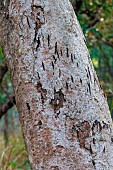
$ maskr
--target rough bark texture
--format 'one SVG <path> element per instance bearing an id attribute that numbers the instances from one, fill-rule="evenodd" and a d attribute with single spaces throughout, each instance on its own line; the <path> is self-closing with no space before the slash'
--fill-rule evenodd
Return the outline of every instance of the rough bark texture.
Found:
<path id="1" fill-rule="evenodd" d="M 72 7 L 68 0 L 10 0 L 8 19 L 9 23 L 8 28 L 12 28 L 7 32 L 7 36 L 3 36 L 1 41 L 3 46 L 10 71 L 15 92 L 16 102 L 20 115 L 20 119 L 29 155 L 29 159 L 33 170 L 96 170 L 113 170 L 113 142 L 112 133 L 113 129 L 109 111 L 105 96 L 99 84 L 98 79 L 92 65 L 87 48 L 84 41 L 84 37 Z M 2 23 L 4 23 L 4 19 L 2 19 Z"/>

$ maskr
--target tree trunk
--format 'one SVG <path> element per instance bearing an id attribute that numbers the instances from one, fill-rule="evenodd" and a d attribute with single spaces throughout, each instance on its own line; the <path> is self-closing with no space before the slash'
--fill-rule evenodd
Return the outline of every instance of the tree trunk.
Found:
<path id="1" fill-rule="evenodd" d="M 3 36 L 0 32 L 2 46 L 4 46 L 4 50 L 9 69 L 11 73 L 11 78 L 13 83 L 16 99 L 16 103 L 20 116 L 20 120 L 24 135 L 26 145 L 28 150 L 30 163 L 33 170 L 95 170 L 113 170 L 113 131 L 112 124 L 106 98 L 100 86 L 95 72 L 91 62 L 87 48 L 84 41 L 84 37 L 72 7 L 68 0 L 24 0 L 15 1 L 11 0 L 8 9 L 9 12 L 2 13 L 1 26 L 4 29 Z M 2 10 L 4 5 L 2 3 Z"/>

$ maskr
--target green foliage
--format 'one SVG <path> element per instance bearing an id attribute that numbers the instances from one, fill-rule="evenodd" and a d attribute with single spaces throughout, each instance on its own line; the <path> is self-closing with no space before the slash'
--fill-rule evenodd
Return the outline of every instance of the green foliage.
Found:
<path id="1" fill-rule="evenodd" d="M 6 148 L 3 147 L 5 146 L 0 144 L 0 153 L 1 151 L 0 156 L 1 154 L 0 161 L 0 168 L 1 168 L 0 170 L 30 170 L 30 165 L 28 159 L 27 152 L 25 148 L 25 145 L 23 140 L 22 135 L 21 133 L 17 133 L 17 134 L 14 135 L 16 136 L 11 136 L 10 134 L 10 139 L 8 144 Z M 3 143 L 3 138 L 1 135 L 0 139 Z"/>
<path id="2" fill-rule="evenodd" d="M 4 60 L 4 56 L 2 51 L 2 47 L 0 47 L 0 65 Z"/>

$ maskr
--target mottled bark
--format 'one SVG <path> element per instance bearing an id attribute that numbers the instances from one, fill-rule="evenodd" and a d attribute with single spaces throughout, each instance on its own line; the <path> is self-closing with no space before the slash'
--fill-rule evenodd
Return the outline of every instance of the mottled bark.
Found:
<path id="1" fill-rule="evenodd" d="M 113 133 L 112 123 L 106 99 L 104 94 L 100 86 L 95 72 L 91 62 L 87 48 L 84 41 L 84 37 L 72 7 L 68 0 L 14 0 L 16 1 L 10 0 L 9 9 L 9 15 L 10 27 L 9 32 L 2 39 L 2 43 L 4 46 L 5 55 L 8 63 L 15 92 L 17 106 L 20 116 L 20 120 L 24 134 L 25 140 L 29 154 L 29 159 L 33 170 L 92 170 L 113 170 Z"/>

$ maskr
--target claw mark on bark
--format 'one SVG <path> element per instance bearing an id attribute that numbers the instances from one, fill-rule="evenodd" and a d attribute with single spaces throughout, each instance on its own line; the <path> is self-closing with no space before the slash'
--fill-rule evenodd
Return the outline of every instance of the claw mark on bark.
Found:
<path id="1" fill-rule="evenodd" d="M 93 163 L 94 168 L 97 168 L 95 166 L 95 162 L 96 161 L 92 160 L 92 165 Z"/>
<path id="2" fill-rule="evenodd" d="M 27 22 L 30 29 L 31 28 L 28 16 L 27 18 Z"/>
<path id="3" fill-rule="evenodd" d="M 71 60 L 73 63 L 73 54 L 71 52 Z"/>
<path id="4" fill-rule="evenodd" d="M 54 63 L 56 63 L 57 60 L 53 54 Z"/>
<path id="5" fill-rule="evenodd" d="M 66 49 L 67 53 L 67 57 L 69 57 L 69 49 L 68 48 Z"/>
<path id="6" fill-rule="evenodd" d="M 54 64 L 52 60 L 52 67 L 54 71 Z"/>
<path id="7" fill-rule="evenodd" d="M 80 77 L 80 82 L 82 85 L 82 79 Z"/>
<path id="8" fill-rule="evenodd" d="M 90 71 L 88 66 L 88 73 L 91 81 L 91 76 Z"/>
<path id="9" fill-rule="evenodd" d="M 66 81 L 66 87 L 68 90 L 68 83 Z"/>
<path id="10" fill-rule="evenodd" d="M 88 84 L 88 89 L 91 96 L 91 88 L 90 83 L 86 83 Z"/>
<path id="11" fill-rule="evenodd" d="M 36 52 L 37 50 L 40 46 L 40 38 L 39 36 L 37 41 Z"/>
<path id="12" fill-rule="evenodd" d="M 37 35 L 37 31 L 35 30 L 34 42 L 36 42 Z"/>
<path id="13" fill-rule="evenodd" d="M 48 48 L 50 45 L 50 35 L 48 35 Z"/>
<path id="14" fill-rule="evenodd" d="M 63 56 L 62 49 L 59 51 L 61 52 L 61 56 Z"/>
<path id="15" fill-rule="evenodd" d="M 55 44 L 55 52 L 53 53 L 57 54 L 57 41 Z"/>
<path id="16" fill-rule="evenodd" d="M 42 61 L 42 65 L 44 72 L 45 70 L 45 66 L 43 62 Z"/>
<path id="17" fill-rule="evenodd" d="M 40 79 L 39 73 L 37 71 L 38 77 Z"/>
<path id="18" fill-rule="evenodd" d="M 74 82 L 73 76 L 71 74 L 71 81 Z"/>
<path id="19" fill-rule="evenodd" d="M 59 68 L 59 79 L 61 75 L 61 70 Z"/>

